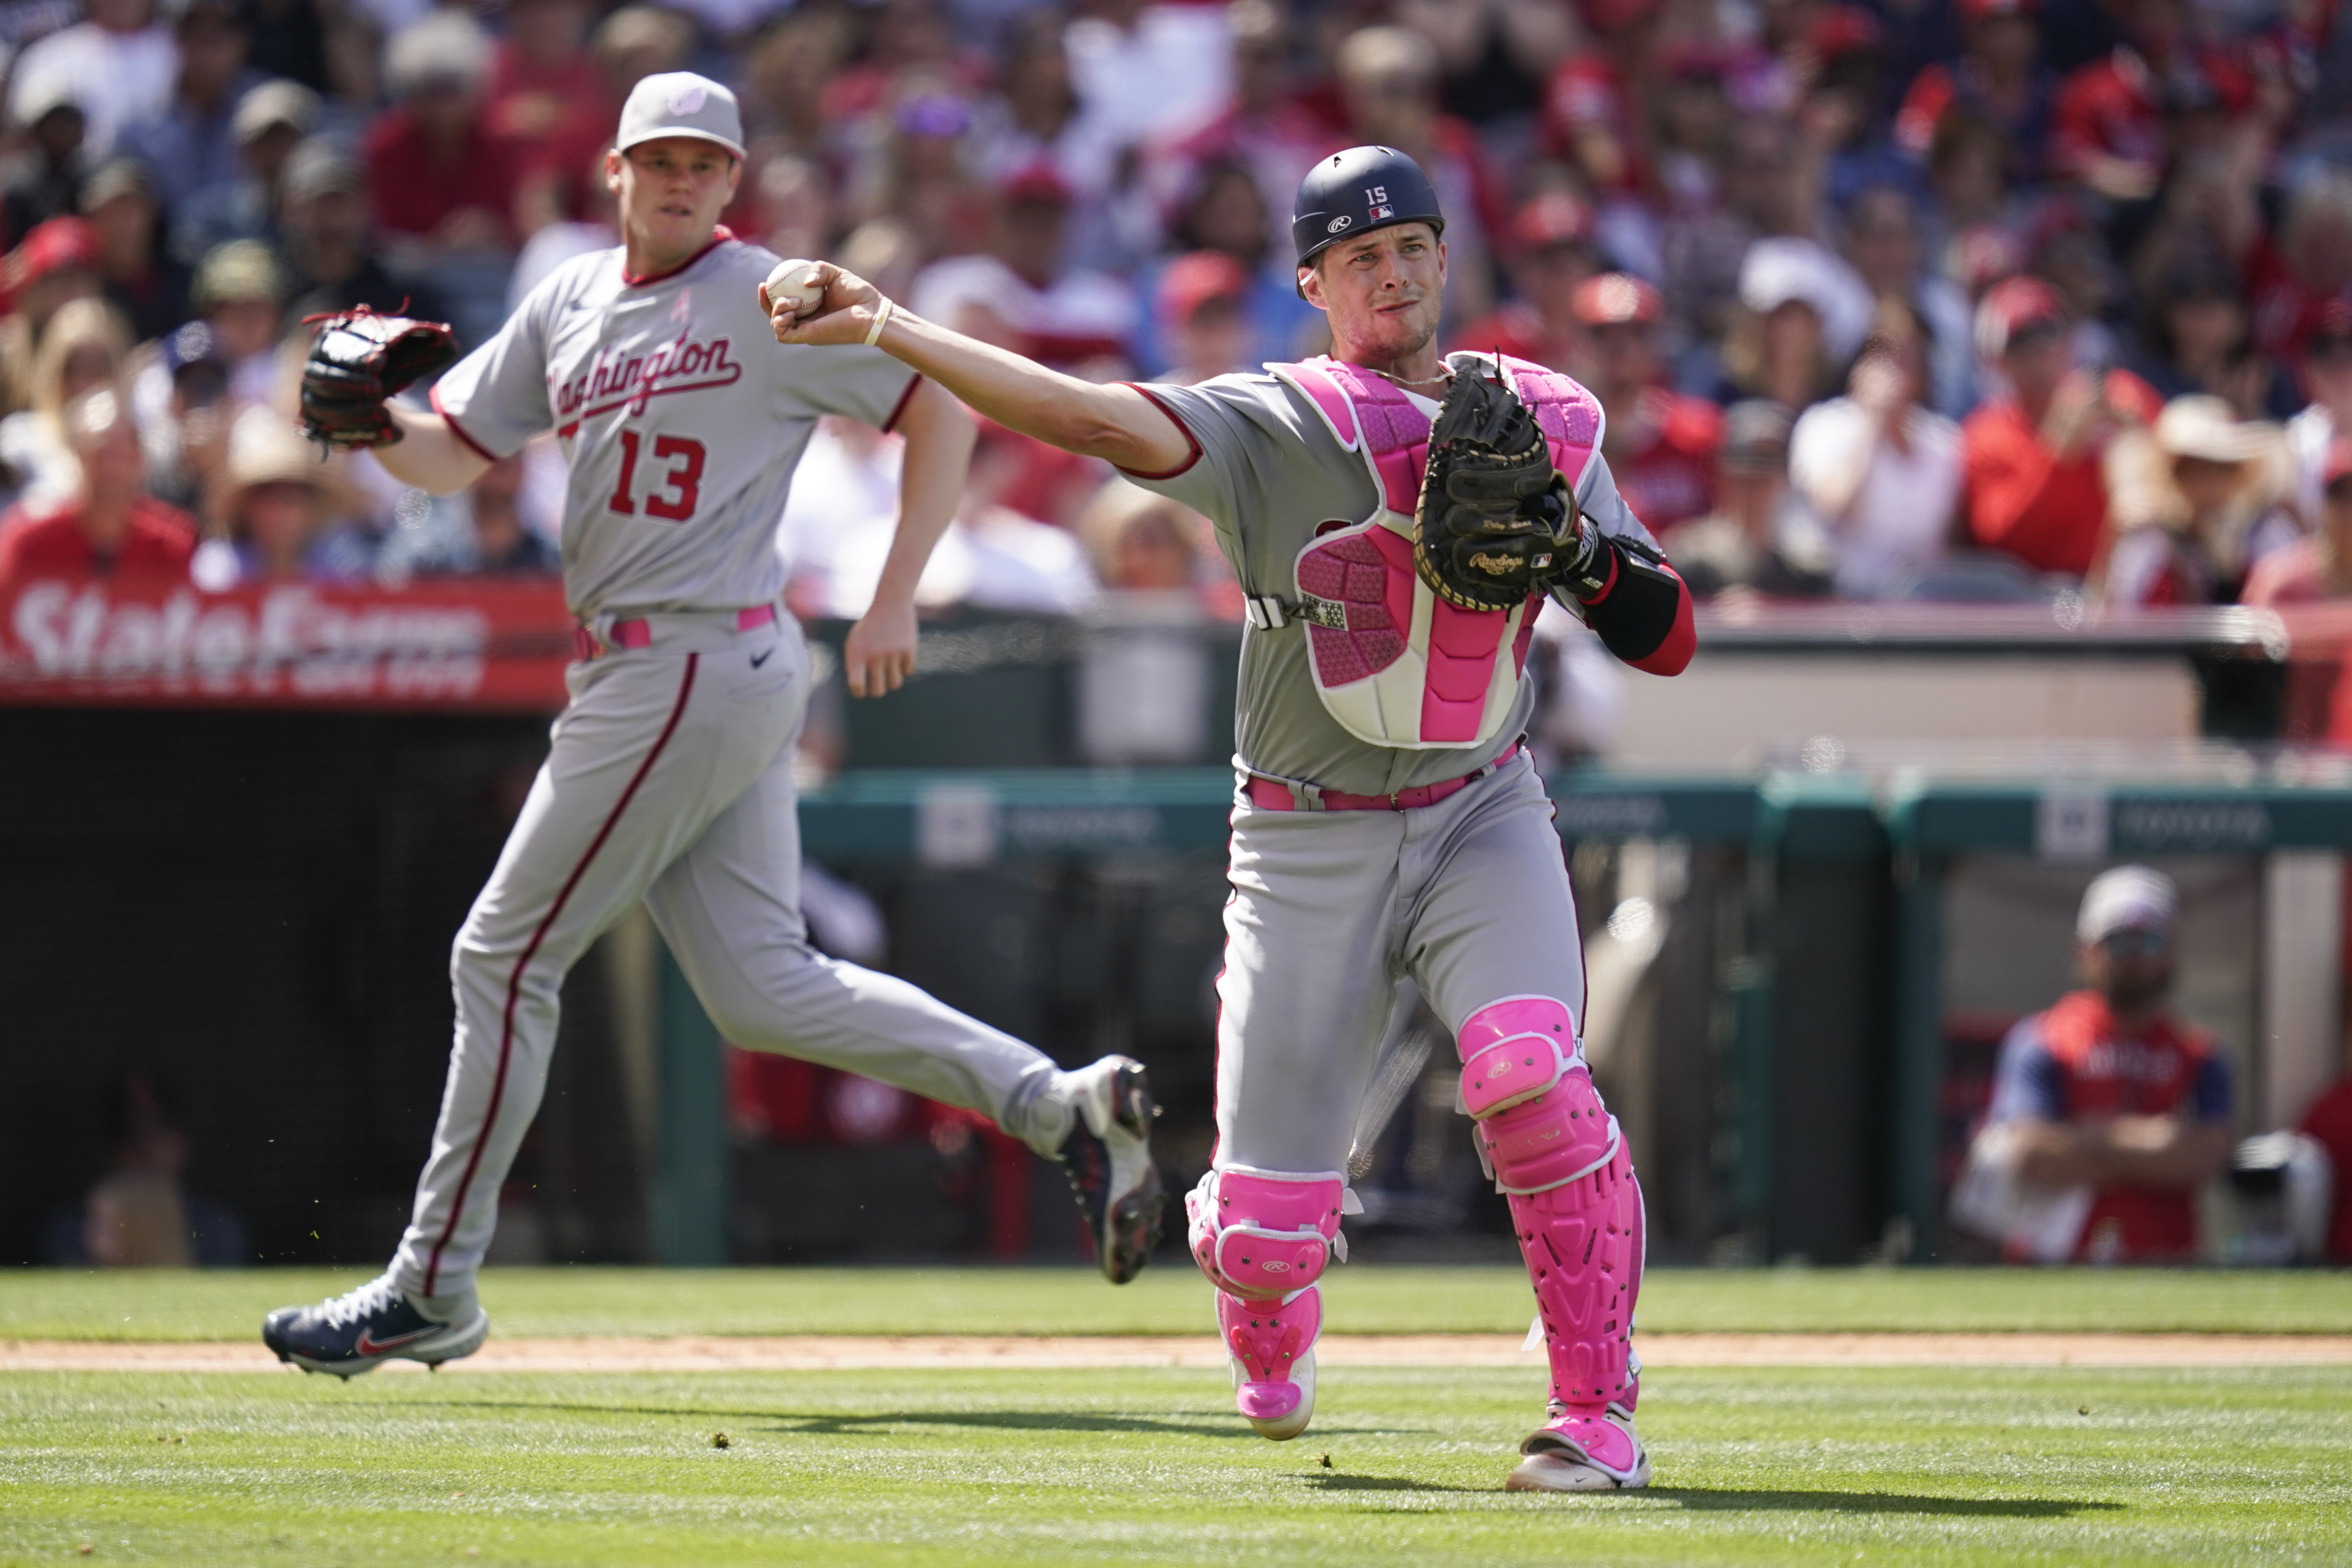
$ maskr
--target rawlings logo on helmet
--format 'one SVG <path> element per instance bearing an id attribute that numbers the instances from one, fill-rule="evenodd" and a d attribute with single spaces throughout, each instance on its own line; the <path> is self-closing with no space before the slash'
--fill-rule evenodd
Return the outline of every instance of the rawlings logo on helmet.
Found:
<path id="1" fill-rule="evenodd" d="M 1327 226 L 1327 232 L 1337 234 L 1350 226 L 1352 219 L 1349 215 L 1342 215 L 1332 219 Z"/>
<path id="2" fill-rule="evenodd" d="M 708 100 L 708 90 L 700 85 L 689 85 L 679 89 L 670 97 L 670 108 L 673 112 L 680 114 L 692 114 L 703 110 Z"/>

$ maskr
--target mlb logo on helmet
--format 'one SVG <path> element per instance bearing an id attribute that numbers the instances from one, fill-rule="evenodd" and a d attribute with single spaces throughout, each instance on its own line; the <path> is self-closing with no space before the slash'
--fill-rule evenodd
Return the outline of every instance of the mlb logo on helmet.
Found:
<path id="1" fill-rule="evenodd" d="M 1369 221 L 1380 221 L 1392 218 L 1395 211 L 1391 206 L 1384 205 L 1371 206 L 1369 216 Z"/>

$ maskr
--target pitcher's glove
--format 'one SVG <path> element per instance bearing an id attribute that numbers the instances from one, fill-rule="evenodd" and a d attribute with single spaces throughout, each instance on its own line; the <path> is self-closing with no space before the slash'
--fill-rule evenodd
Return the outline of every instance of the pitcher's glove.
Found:
<path id="1" fill-rule="evenodd" d="M 1532 416 L 1509 387 L 1493 375 L 1465 369 L 1455 376 L 1434 420 L 1416 520 L 1414 552 L 1418 573 L 1435 593 L 1451 604 L 1471 610 L 1508 609 L 1564 578 L 1587 574 L 1600 547 L 1599 531 L 1580 515 Z"/>
<path id="2" fill-rule="evenodd" d="M 320 325 L 301 377 L 299 426 L 304 436 L 337 449 L 365 448 L 398 443 L 404 435 L 384 406 L 387 399 L 417 381 L 443 370 L 458 357 L 457 340 L 448 325 L 379 314 L 363 305 L 348 311 L 308 319 Z"/>

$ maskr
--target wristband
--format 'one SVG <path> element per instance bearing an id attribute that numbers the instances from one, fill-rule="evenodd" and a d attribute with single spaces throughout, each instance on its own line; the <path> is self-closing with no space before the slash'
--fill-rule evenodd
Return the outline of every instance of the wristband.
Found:
<path id="1" fill-rule="evenodd" d="M 884 329 L 892 315 L 894 307 L 892 300 L 885 296 L 872 323 L 863 341 L 866 346 L 876 346 Z"/>

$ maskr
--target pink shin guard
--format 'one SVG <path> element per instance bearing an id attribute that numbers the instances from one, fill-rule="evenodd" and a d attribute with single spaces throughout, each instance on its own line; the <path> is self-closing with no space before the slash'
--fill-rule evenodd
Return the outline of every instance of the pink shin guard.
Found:
<path id="1" fill-rule="evenodd" d="M 1638 1395 L 1638 1364 L 1632 1356 L 1630 1336 L 1643 1265 L 1645 1223 L 1630 1155 L 1584 1065 L 1570 1009 L 1549 997 L 1514 997 L 1490 1005 L 1471 1016 L 1459 1035 L 1465 1106 L 1475 1120 L 1474 1141 L 1508 1204 L 1536 1293 L 1552 1373 L 1552 1399 L 1571 1409 L 1634 1408 Z"/>
<path id="2" fill-rule="evenodd" d="M 1311 1350 L 1321 1326 L 1319 1291 L 1314 1288 L 1334 1250 L 1345 1247 L 1339 1236 L 1346 1188 L 1339 1173 L 1297 1175 L 1238 1167 L 1211 1171 L 1187 1197 L 1190 1247 L 1203 1273 L 1217 1288 L 1220 1332 L 1241 1373 L 1235 1404 L 1252 1421 L 1278 1422 L 1297 1409 L 1304 1394 L 1292 1375 L 1298 1360 Z"/>

